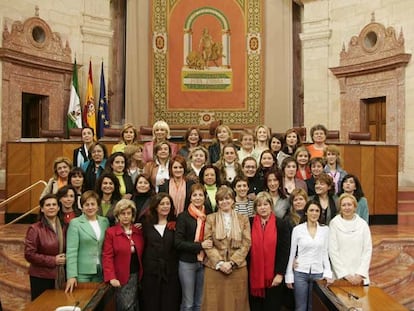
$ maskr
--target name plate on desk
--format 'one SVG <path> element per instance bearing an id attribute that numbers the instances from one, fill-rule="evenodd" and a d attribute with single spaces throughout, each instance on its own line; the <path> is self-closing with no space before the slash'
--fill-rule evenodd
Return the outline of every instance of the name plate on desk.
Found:
<path id="1" fill-rule="evenodd" d="M 312 302 L 314 310 L 341 311 L 357 311 L 361 310 L 366 311 L 387 311 L 392 310 L 394 311 L 407 310 L 404 306 L 400 304 L 381 289 L 374 286 L 352 286 L 350 283 L 346 284 L 340 281 L 328 286 L 327 286 L 325 281 L 318 281 L 314 283 L 313 290 L 313 298 Z"/>

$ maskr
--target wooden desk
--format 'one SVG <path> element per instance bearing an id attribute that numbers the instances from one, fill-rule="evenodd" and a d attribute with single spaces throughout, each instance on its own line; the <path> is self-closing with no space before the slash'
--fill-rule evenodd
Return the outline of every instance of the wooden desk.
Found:
<path id="1" fill-rule="evenodd" d="M 407 310 L 404 306 L 400 304 L 381 289 L 373 286 L 351 286 L 331 285 L 327 288 L 324 281 L 319 281 L 314 283 L 313 292 L 313 310 L 328 311 L 338 310 L 339 311 L 357 310 L 370 311 L 387 311 L 392 310 L 394 311 Z M 357 309 L 352 309 L 353 306 Z"/>
<path id="2" fill-rule="evenodd" d="M 96 310 L 100 302 L 104 300 L 108 302 L 103 310 L 115 310 L 110 295 L 110 286 L 103 283 L 78 283 L 78 287 L 70 294 L 64 292 L 64 290 L 47 290 L 40 296 L 28 305 L 25 310 L 28 311 L 37 311 L 41 310 L 48 311 L 54 311 L 57 307 L 64 306 L 74 306 L 77 302 L 82 311 L 89 311 Z"/>

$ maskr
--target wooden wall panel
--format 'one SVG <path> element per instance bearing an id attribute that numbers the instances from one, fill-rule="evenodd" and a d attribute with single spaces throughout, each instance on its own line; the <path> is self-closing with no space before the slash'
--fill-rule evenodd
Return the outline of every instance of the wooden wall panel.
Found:
<path id="1" fill-rule="evenodd" d="M 375 192 L 375 164 L 374 160 L 375 152 L 375 146 L 363 146 L 361 149 L 361 171 L 359 176 L 365 196 L 368 201 L 369 210 L 370 214 L 374 213 L 376 203 Z"/>
<path id="2" fill-rule="evenodd" d="M 347 172 L 357 175 L 360 179 L 368 201 L 371 215 L 397 215 L 398 165 L 398 146 L 369 145 L 351 144 L 338 144 L 342 155 L 344 168 Z M 73 149 L 80 145 L 80 141 L 69 141 L 37 142 L 8 142 L 7 147 L 6 189 L 8 197 L 39 180 L 47 181 L 53 174 L 53 162 L 55 158 L 62 155 L 72 159 Z M 30 195 L 26 195 L 18 201 L 9 205 L 8 212 L 22 213 L 37 205 L 42 188 L 38 187 Z M 110 155 L 116 141 L 104 141 Z"/>

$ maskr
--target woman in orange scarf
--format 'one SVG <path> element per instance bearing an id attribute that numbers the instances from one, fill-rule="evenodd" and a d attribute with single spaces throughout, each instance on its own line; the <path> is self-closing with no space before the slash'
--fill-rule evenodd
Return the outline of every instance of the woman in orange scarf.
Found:
<path id="1" fill-rule="evenodd" d="M 283 278 L 286 268 L 289 256 L 290 239 L 288 228 L 283 221 L 276 217 L 272 211 L 273 202 L 269 193 L 265 192 L 260 192 L 257 196 L 254 202 L 254 207 L 256 214 L 252 221 L 251 232 L 251 236 L 252 240 L 250 254 L 249 274 L 250 292 L 250 307 L 251 311 L 280 310 L 283 304 Z"/>
<path id="2" fill-rule="evenodd" d="M 182 290 L 182 297 L 181 310 L 200 310 L 203 290 L 204 276 L 204 271 L 203 260 L 205 256 L 204 249 L 212 248 L 212 240 L 204 240 L 204 231 L 206 215 L 212 212 L 209 208 L 207 211 L 204 205 L 206 195 L 203 185 L 198 183 L 191 186 L 190 197 L 190 203 L 187 209 L 178 216 L 175 237 L 175 245 L 179 253 L 179 274 Z"/>

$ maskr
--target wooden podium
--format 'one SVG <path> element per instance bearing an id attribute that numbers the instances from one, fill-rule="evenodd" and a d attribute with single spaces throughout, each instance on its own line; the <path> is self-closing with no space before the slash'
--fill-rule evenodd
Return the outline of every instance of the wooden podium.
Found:
<path id="1" fill-rule="evenodd" d="M 61 306 L 73 306 L 77 305 L 83 311 L 101 310 L 106 311 L 115 310 L 111 286 L 104 283 L 78 283 L 78 286 L 74 289 L 72 293 L 65 293 L 64 290 L 47 290 L 41 295 L 27 306 L 25 310 L 28 311 L 37 311 L 41 310 L 48 311 L 52 311 Z"/>
<path id="2" fill-rule="evenodd" d="M 328 286 L 327 286 L 325 280 L 314 282 L 312 297 L 312 302 L 313 310 L 324 311 L 377 311 L 387 311 L 392 310 L 394 311 L 407 310 L 404 306 L 400 304 L 381 289 L 373 286 L 353 286 L 346 281 L 339 280 Z"/>

